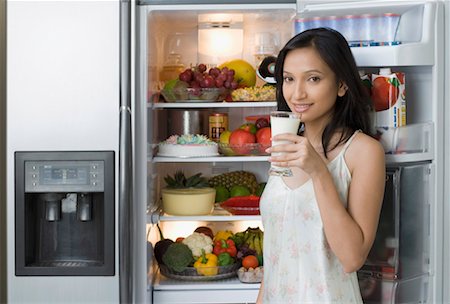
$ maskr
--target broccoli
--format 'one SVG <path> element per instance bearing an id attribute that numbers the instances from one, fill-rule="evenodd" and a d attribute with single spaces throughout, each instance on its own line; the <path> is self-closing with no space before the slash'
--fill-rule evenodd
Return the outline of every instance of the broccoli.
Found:
<path id="1" fill-rule="evenodd" d="M 167 249 L 162 258 L 165 265 L 170 269 L 176 272 L 181 272 L 187 268 L 191 264 L 194 262 L 194 259 L 191 251 L 187 245 L 180 243 L 172 243 Z"/>

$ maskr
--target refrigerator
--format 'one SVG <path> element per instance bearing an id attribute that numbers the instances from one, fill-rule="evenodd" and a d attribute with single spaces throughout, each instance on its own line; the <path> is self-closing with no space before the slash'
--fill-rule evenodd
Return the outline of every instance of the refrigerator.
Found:
<path id="1" fill-rule="evenodd" d="M 132 213 L 145 214 L 145 206 L 140 211 L 132 202 L 132 187 L 131 72 L 131 3 L 119 1 L 2 1 L 2 42 L 2 62 L 6 59 L 6 65 L 2 72 L 2 98 L 2 108 L 7 128 L 2 128 L 6 168 L 2 173 L 2 180 L 6 181 L 6 200 L 2 200 L 2 298 L 7 303 L 145 303 L 145 266 L 145 242 L 134 242 L 145 237 L 145 226 Z"/>
<path id="2" fill-rule="evenodd" d="M 0 267 L 7 270 L 1 280 L 0 299 L 12 303 L 28 302 L 201 303 L 253 303 L 256 299 L 260 284 L 243 284 L 236 278 L 201 282 L 170 279 L 161 275 L 153 256 L 153 248 L 159 237 L 156 224 L 160 226 L 166 238 L 186 236 L 199 226 L 240 231 L 261 225 L 261 216 L 245 215 L 170 216 L 161 211 L 161 193 L 165 176 L 181 169 L 190 174 L 201 172 L 208 177 L 237 170 L 251 171 L 259 181 L 267 181 L 267 156 L 220 156 L 190 159 L 157 156 L 157 145 L 178 130 L 175 123 L 182 113 L 198 114 L 202 119 L 214 113 L 228 114 L 230 130 L 238 127 L 248 116 L 263 115 L 276 108 L 276 101 L 223 103 L 163 102 L 159 93 L 166 80 L 163 72 L 170 55 L 185 67 L 199 63 L 214 65 L 228 59 L 227 55 L 207 54 L 200 50 L 199 31 L 208 16 L 228 15 L 239 29 L 240 41 L 231 48 L 232 55 L 245 60 L 256 66 L 261 55 L 274 55 L 290 37 L 300 30 L 302 21 L 313 20 L 321 26 L 325 20 L 355 16 L 394 14 L 401 16 L 396 34 L 397 43 L 390 45 L 355 44 L 351 47 L 359 68 L 367 74 L 376 74 L 382 67 L 406 74 L 406 126 L 384 129 L 387 169 L 386 190 L 379 233 L 369 259 L 359 273 L 361 288 L 367 303 L 448 302 L 449 253 L 447 189 L 449 167 L 448 116 L 448 44 L 445 34 L 448 28 L 449 6 L 447 2 L 422 0 L 402 1 L 253 0 L 239 1 L 142 0 L 138 1 L 5 1 L 3 20 L 6 36 L 1 55 L 6 64 L 2 94 L 6 128 L 2 128 L 3 149 L 5 167 L 0 178 L 5 180 L 5 202 L 0 229 L 1 248 Z M 22 275 L 16 264 L 27 264 L 27 255 L 17 253 L 20 249 L 19 235 L 17 212 L 24 209 L 29 198 L 41 202 L 38 195 L 18 186 L 26 177 L 19 178 L 18 168 L 26 168 L 26 163 L 65 164 L 72 161 L 96 161 L 98 153 L 112 154 L 112 163 L 106 158 L 101 160 L 113 174 L 111 186 L 95 193 L 112 193 L 113 199 L 103 201 L 113 206 L 113 226 L 103 238 L 113 235 L 113 266 L 107 274 L 39 273 Z M 207 132 L 207 122 L 197 121 L 186 127 Z M 82 202 L 85 190 L 63 190 Z M 45 212 L 53 215 L 55 204 L 47 199 Z M 74 206 L 68 194 L 61 205 Z M 70 212 L 66 209 L 55 213 L 64 216 Z M 77 166 L 58 168 L 68 172 Z M 386 251 L 393 253 L 388 260 Z"/>

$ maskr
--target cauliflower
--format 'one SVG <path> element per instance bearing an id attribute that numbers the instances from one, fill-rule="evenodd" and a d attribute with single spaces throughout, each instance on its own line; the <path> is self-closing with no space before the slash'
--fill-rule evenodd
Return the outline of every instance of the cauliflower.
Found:
<path id="1" fill-rule="evenodd" d="M 206 255 L 207 254 L 212 253 L 213 247 L 213 240 L 208 236 L 202 233 L 200 233 L 194 232 L 183 240 L 182 243 L 188 246 L 190 250 L 191 250 L 194 257 L 200 257 L 202 254 L 202 249 L 204 250 Z"/>

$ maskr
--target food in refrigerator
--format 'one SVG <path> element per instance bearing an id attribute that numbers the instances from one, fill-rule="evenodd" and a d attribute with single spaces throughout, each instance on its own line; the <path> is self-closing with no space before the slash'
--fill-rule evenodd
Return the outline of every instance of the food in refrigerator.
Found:
<path id="1" fill-rule="evenodd" d="M 218 141 L 223 142 L 224 140 L 228 141 L 230 139 L 224 134 L 222 137 L 222 133 L 226 132 L 228 129 L 228 114 L 226 113 L 222 113 L 216 112 L 209 115 L 209 136 L 211 140 L 218 142 Z"/>
<path id="2" fill-rule="evenodd" d="M 400 127 L 406 125 L 406 107 L 405 84 L 405 73 L 401 72 L 393 73 L 390 68 L 381 68 L 378 73 L 372 74 L 371 97 L 376 112 L 375 117 L 375 125 L 378 127 Z"/>
<path id="3" fill-rule="evenodd" d="M 252 195 L 247 196 L 240 196 L 232 197 L 226 200 L 220 204 L 220 208 L 221 207 L 229 212 L 234 215 L 259 215 L 260 211 L 259 206 L 260 196 Z"/>
<path id="4" fill-rule="evenodd" d="M 264 268 L 261 266 L 259 266 L 255 268 L 251 268 L 247 269 L 244 267 L 239 268 L 238 273 L 238 277 L 241 282 L 246 283 L 259 283 L 262 281 L 264 273 Z"/>
<path id="5" fill-rule="evenodd" d="M 173 215 L 185 216 L 194 215 L 201 215 L 210 214 L 214 207 L 216 192 L 214 188 L 209 187 L 207 179 L 201 176 L 201 172 L 187 178 L 182 171 L 177 171 L 173 177 L 169 176 L 169 175 L 164 178 L 167 184 L 166 188 L 162 189 L 162 206 L 164 212 Z"/>
<path id="6" fill-rule="evenodd" d="M 209 181 L 210 186 L 214 187 L 219 185 L 227 187 L 228 190 L 231 191 L 231 188 L 236 185 L 245 186 L 249 189 L 251 193 L 255 193 L 257 190 L 259 185 L 256 177 L 254 173 L 247 171 L 240 170 L 238 171 L 229 172 L 213 176 Z"/>
<path id="7" fill-rule="evenodd" d="M 164 142 L 159 143 L 158 148 L 158 156 L 175 157 L 200 157 L 213 156 L 218 155 L 218 147 L 216 143 L 208 139 L 206 136 L 198 134 L 186 134 L 182 135 L 173 135 L 168 138 Z"/>
<path id="8" fill-rule="evenodd" d="M 213 238 L 200 232 L 195 232 L 201 227 L 203 231 L 206 227 L 200 226 L 191 234 L 185 237 L 178 237 L 176 242 L 167 239 L 163 239 L 162 233 L 160 234 L 161 240 L 156 243 L 155 250 L 158 254 L 157 258 L 158 264 L 161 274 L 171 279 L 187 281 L 204 281 L 219 280 L 238 276 L 238 270 L 241 266 L 250 271 L 249 267 L 255 268 L 262 265 L 262 255 L 263 233 L 259 227 L 251 228 L 236 233 L 226 230 L 219 230 L 215 233 Z"/>
<path id="9" fill-rule="evenodd" d="M 243 88 L 239 88 L 231 92 L 232 100 L 235 101 L 272 101 L 276 99 L 276 88 L 271 85 L 265 85 L 263 86 L 256 86 Z"/>
<path id="10" fill-rule="evenodd" d="M 210 214 L 213 210 L 214 206 L 215 192 L 214 188 L 199 188 L 197 189 L 194 188 L 190 189 L 162 189 L 162 196 L 163 212 L 173 215 L 184 216 L 203 215 Z"/>

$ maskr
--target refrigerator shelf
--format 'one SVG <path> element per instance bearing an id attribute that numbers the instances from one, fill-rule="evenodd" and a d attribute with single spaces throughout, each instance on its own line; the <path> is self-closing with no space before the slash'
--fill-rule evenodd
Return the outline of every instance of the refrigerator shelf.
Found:
<path id="1" fill-rule="evenodd" d="M 298 17 L 307 20 L 313 18 L 323 18 L 324 22 L 330 17 L 345 18 L 351 11 L 353 16 L 379 16 L 385 14 L 397 14 L 401 16 L 398 26 L 392 34 L 394 39 L 385 41 L 401 43 L 397 45 L 365 46 L 351 48 L 359 67 L 407 66 L 433 66 L 436 60 L 435 21 L 439 17 L 438 10 L 439 4 L 428 1 L 383 1 L 354 1 L 352 3 L 339 1 L 332 3 L 317 3 L 313 1 L 307 1 L 298 8 Z M 375 24 L 369 25 L 371 33 L 366 38 L 367 33 L 353 33 L 350 29 L 346 35 L 353 36 L 362 42 L 380 39 L 378 31 L 384 34 L 388 30 L 385 23 L 381 29 Z M 358 29 L 358 24 L 354 23 L 354 27 Z M 349 19 L 349 22 L 356 22 Z"/>
<path id="2" fill-rule="evenodd" d="M 385 160 L 387 165 L 391 164 L 410 163 L 416 162 L 431 161 L 434 159 L 433 153 L 429 152 L 425 152 L 427 153 L 422 153 L 400 154 L 386 154 L 385 156 Z"/>
<path id="3" fill-rule="evenodd" d="M 373 67 L 396 66 L 430 66 L 434 64 L 434 49 L 431 43 L 407 43 L 399 45 L 389 46 L 358 47 L 352 47 L 351 49 L 357 64 L 360 67 Z"/>
<path id="4" fill-rule="evenodd" d="M 155 292 L 155 290 L 194 290 L 216 289 L 220 288 L 222 290 L 230 289 L 234 290 L 239 289 L 244 289 L 259 290 L 260 285 L 259 283 L 253 284 L 248 284 L 240 282 L 237 276 L 232 278 L 219 280 L 205 281 L 185 281 L 166 278 L 166 277 L 160 274 L 159 269 L 155 279 L 153 288 Z"/>
<path id="5" fill-rule="evenodd" d="M 218 212 L 216 208 L 211 215 L 193 216 L 174 216 L 158 212 L 155 212 L 147 214 L 147 223 L 156 223 L 164 221 L 194 221 L 217 222 L 245 221 L 261 221 L 261 215 L 234 215 L 224 210 L 219 211 Z"/>
<path id="6" fill-rule="evenodd" d="M 152 158 L 148 159 L 148 161 L 152 161 L 155 163 L 182 163 L 213 162 L 259 162 L 268 161 L 268 156 L 226 156 L 204 157 L 188 158 L 166 157 L 159 157 L 157 156 Z"/>
<path id="7" fill-rule="evenodd" d="M 237 277 L 223 280 L 198 282 L 179 281 L 165 278 L 158 272 L 155 276 L 153 288 L 153 303 L 157 304 L 162 303 L 166 304 L 171 303 L 206 303 L 210 304 L 217 303 L 224 303 L 224 298 L 229 303 L 254 303 L 259 291 L 260 284 L 251 284 L 241 283 Z"/>
<path id="8" fill-rule="evenodd" d="M 205 163 L 210 162 L 263 162 L 268 161 L 268 156 L 237 156 L 233 157 L 225 156 L 218 156 L 216 157 L 194 158 L 178 158 L 160 157 L 156 157 L 148 160 L 149 162 L 153 161 L 155 163 L 196 163 L 201 162 Z M 433 152 L 426 152 L 424 153 L 416 153 L 394 154 L 386 154 L 385 159 L 387 164 L 403 163 L 416 162 L 426 161 L 430 161 L 434 159 Z"/>
<path id="9" fill-rule="evenodd" d="M 276 101 L 265 101 L 263 102 L 221 102 L 199 103 L 160 103 L 148 104 L 148 107 L 152 107 L 154 109 L 177 108 L 244 108 L 267 107 L 276 107 Z"/>

